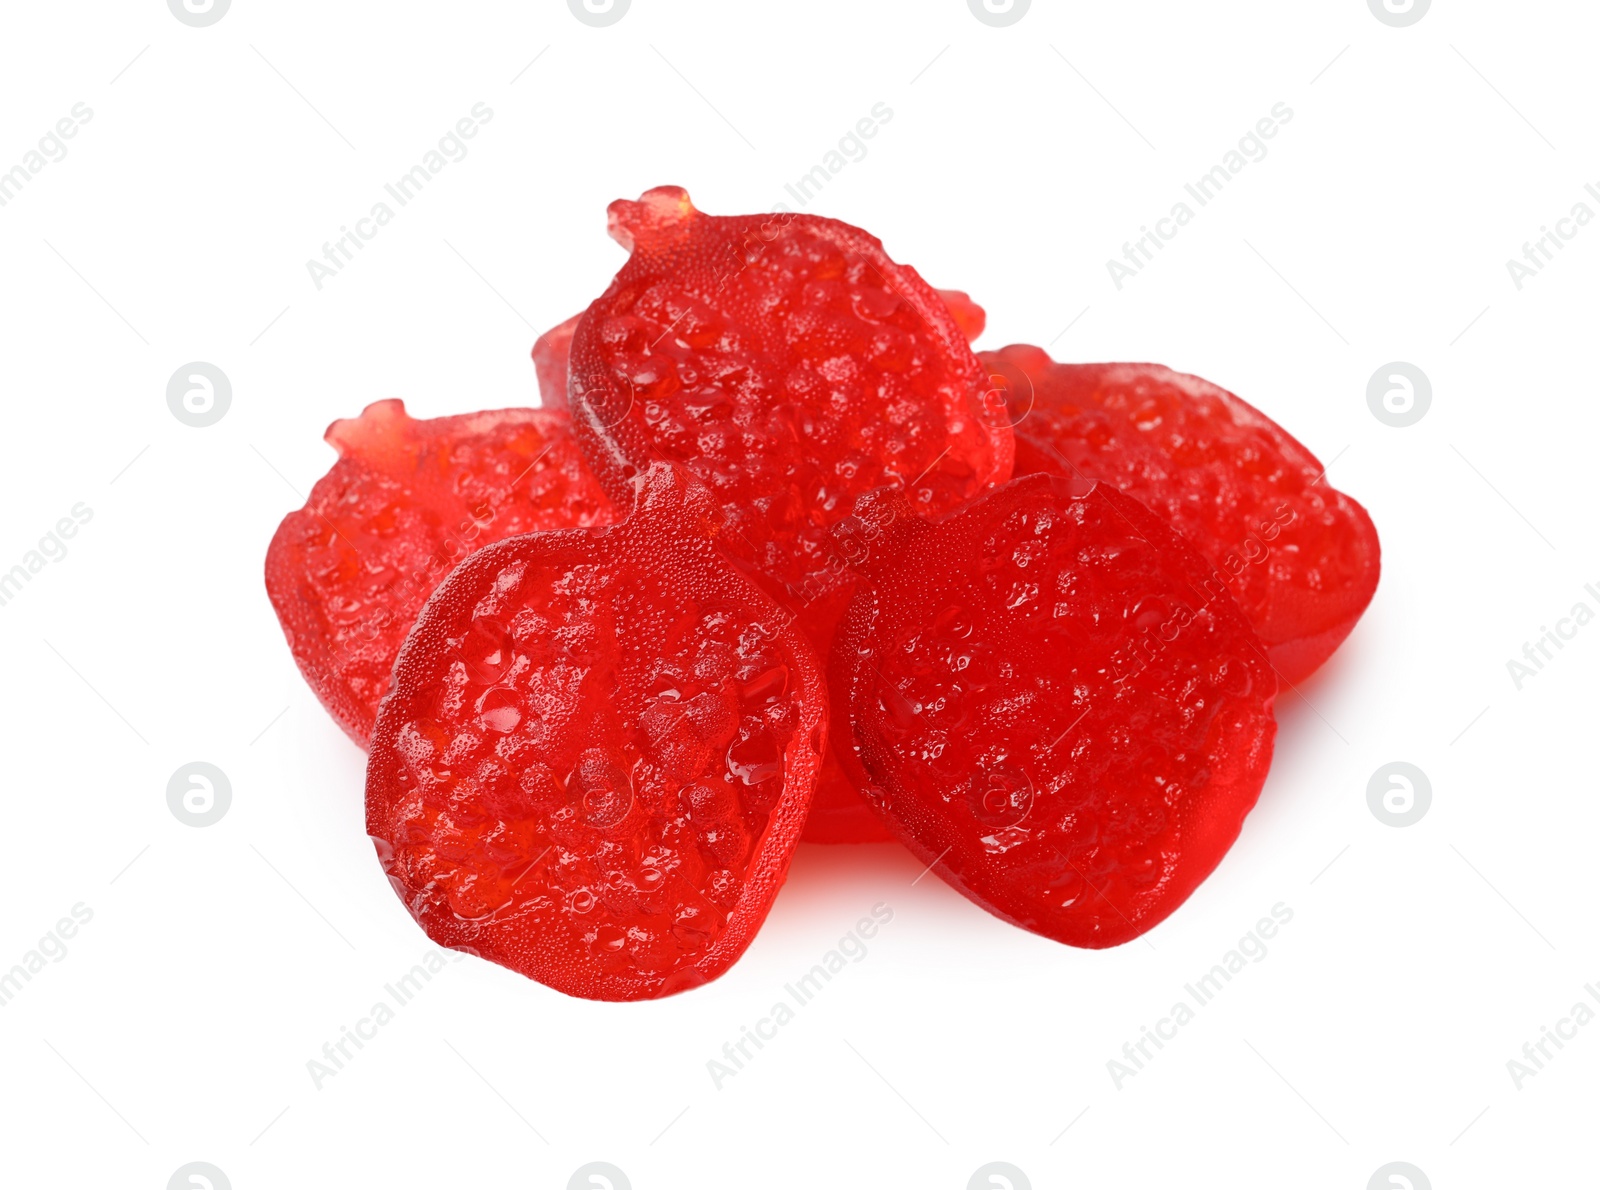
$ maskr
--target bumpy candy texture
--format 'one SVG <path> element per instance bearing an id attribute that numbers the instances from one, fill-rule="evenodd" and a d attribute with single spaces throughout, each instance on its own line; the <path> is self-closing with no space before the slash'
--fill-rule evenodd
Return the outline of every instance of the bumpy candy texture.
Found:
<path id="1" fill-rule="evenodd" d="M 425 420 L 411 419 L 398 399 L 371 404 L 359 418 L 335 421 L 326 434 L 341 458 L 313 488 L 305 507 L 285 517 L 274 536 L 266 558 L 266 587 L 301 672 L 326 708 L 357 743 L 366 746 L 400 646 L 429 595 L 461 558 L 491 542 L 529 531 L 606 524 L 613 518 L 611 503 L 585 467 L 565 416 L 541 410 L 515 409 Z"/>
<path id="2" fill-rule="evenodd" d="M 578 314 L 539 336 L 532 350 L 542 408 L 564 411 L 568 408 L 567 390 L 569 357 L 572 337 L 583 314 Z M 986 311 L 963 291 L 938 289 L 937 294 L 969 343 L 980 336 L 986 324 Z"/>
<path id="3" fill-rule="evenodd" d="M 893 838 L 876 815 L 864 804 L 853 782 L 842 778 L 838 763 L 829 762 L 825 769 L 802 837 L 804 841 L 824 843 L 885 842 Z M 536 341 L 532 354 L 536 367 L 542 407 L 565 411 L 568 407 L 567 395 L 569 351 L 580 314 L 549 330 Z M 937 294 L 968 341 L 976 339 L 985 327 L 986 313 L 966 292 L 954 290 L 937 290 Z M 826 635 L 827 625 L 818 626 L 818 636 Z M 842 599 L 832 600 L 834 607 L 842 607 Z M 819 647 L 827 648 L 827 640 L 818 640 Z"/>
<path id="4" fill-rule="evenodd" d="M 897 485 L 921 514 L 949 510 L 1010 475 L 1013 448 L 1004 409 L 986 401 L 989 382 L 944 303 L 913 269 L 891 262 L 877 239 L 847 224 L 811 215 L 710 216 L 695 210 L 682 188 L 662 187 L 609 207 L 610 231 L 632 255 L 605 293 L 584 313 L 572 337 L 568 393 L 575 429 L 591 464 L 615 499 L 632 476 L 660 457 L 681 463 L 711 488 L 727 518 L 722 546 L 775 595 L 797 609 L 801 627 L 825 655 L 854 580 L 832 549 L 830 529 L 867 490 Z M 870 818 L 836 764 L 827 766 L 812 837 L 871 836 Z"/>
<path id="5" fill-rule="evenodd" d="M 1323 481 L 1324 465 L 1281 427 L 1237 397 L 1207 381 L 1153 364 L 1058 365 L 1037 347 L 1011 346 L 980 357 L 1009 402 L 1015 424 L 1017 475 L 1043 472 L 1107 482 L 1168 517 L 1179 532 L 1217 568 L 1265 644 L 1274 667 L 1285 681 L 1297 684 L 1318 668 L 1347 636 L 1374 595 L 1380 571 L 1380 547 L 1374 526 L 1362 506 Z"/>
<path id="6" fill-rule="evenodd" d="M 581 313 L 575 313 L 572 317 L 533 340 L 533 372 L 539 377 L 539 404 L 547 409 L 566 409 L 566 365 L 573 349 L 573 333 L 582 317 Z M 961 290 L 935 290 L 969 343 L 982 333 L 989 317 L 982 306 Z"/>
<path id="7" fill-rule="evenodd" d="M 891 842 L 893 837 L 861 798 L 855 786 L 841 778 L 837 763 L 830 759 L 824 768 L 802 836 L 802 841 L 828 843 Z M 570 343 L 581 314 L 549 330 L 536 341 L 532 354 L 536 367 L 542 406 L 566 412 Z M 948 302 L 959 299 L 969 322 L 975 318 L 974 336 L 981 329 L 985 312 L 960 293 L 940 291 L 940 297 Z M 827 604 L 836 611 L 842 610 L 845 598 L 836 595 Z M 828 630 L 825 626 L 818 631 L 825 636 Z M 817 646 L 826 649 L 826 639 Z"/>
<path id="8" fill-rule="evenodd" d="M 721 514 L 707 491 L 680 470 L 662 463 L 640 476 L 633 514 L 609 528 L 532 534 L 488 546 L 463 562 L 437 590 L 403 649 L 373 737 L 367 784 L 368 828 L 396 890 L 428 934 L 442 945 L 465 948 L 571 995 L 610 1000 L 644 999 L 686 990 L 718 976 L 740 955 L 768 910 L 796 845 L 825 747 L 827 704 L 819 662 L 780 607 L 733 567 L 714 545 Z"/>
<path id="9" fill-rule="evenodd" d="M 1243 614 L 1206 563 L 1152 511 L 1101 483 L 1079 497 L 1061 477 L 1037 475 L 1019 479 L 935 524 L 910 517 L 891 497 L 869 496 L 842 530 L 866 576 L 848 612 L 830 668 L 836 719 L 849 718 L 852 749 L 872 781 L 869 796 L 908 845 L 965 896 L 1017 925 L 1074 946 L 1106 947 L 1136 938 L 1171 913 L 1218 864 L 1259 795 L 1272 753 L 1276 681 Z"/>

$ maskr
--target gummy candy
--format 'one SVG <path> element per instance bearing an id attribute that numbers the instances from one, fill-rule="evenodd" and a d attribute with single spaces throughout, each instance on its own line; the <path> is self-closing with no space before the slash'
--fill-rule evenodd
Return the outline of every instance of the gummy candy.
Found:
<path id="1" fill-rule="evenodd" d="M 532 350 L 541 402 L 541 407 L 566 412 L 568 408 L 568 370 L 570 347 L 573 334 L 582 315 L 574 316 L 543 334 L 536 341 Z"/>
<path id="2" fill-rule="evenodd" d="M 573 334 L 581 317 L 581 312 L 546 332 L 537 339 L 532 350 L 542 407 L 565 411 L 568 407 L 567 393 L 569 352 Z M 980 336 L 986 324 L 986 312 L 963 291 L 951 290 L 935 291 L 970 344 Z"/>
<path id="3" fill-rule="evenodd" d="M 955 290 L 937 290 L 938 295 L 969 343 L 976 340 L 982 333 L 986 324 L 986 311 L 963 291 Z"/>
<path id="4" fill-rule="evenodd" d="M 399 400 L 372 403 L 358 418 L 335 421 L 325 435 L 341 454 L 331 470 L 315 484 L 305 506 L 283 518 L 266 558 L 266 585 L 297 664 L 318 698 L 352 739 L 365 748 L 398 651 L 426 599 L 459 560 L 487 543 L 527 531 L 605 524 L 613 518 L 611 503 L 585 468 L 565 417 L 547 411 L 514 409 L 424 420 L 410 418 Z"/>
<path id="5" fill-rule="evenodd" d="M 780 607 L 730 563 L 716 546 L 722 515 L 710 493 L 678 467 L 659 463 L 640 475 L 632 514 L 608 528 L 531 533 L 488 546 L 459 565 L 427 604 L 396 662 L 393 691 L 378 714 L 367 778 L 368 829 L 395 889 L 431 938 L 445 946 L 465 948 L 568 994 L 604 1000 L 646 999 L 682 991 L 715 978 L 738 958 L 770 908 L 798 839 L 826 744 L 827 700 L 819 661 Z"/>
<path id="6" fill-rule="evenodd" d="M 1041 471 L 1110 483 L 1165 516 L 1193 546 L 1217 568 L 1267 647 L 1273 666 L 1287 683 L 1299 683 L 1317 669 L 1347 636 L 1373 596 L 1379 578 L 1380 548 L 1375 529 L 1362 505 L 1324 482 L 1324 465 L 1280 426 L 1232 394 L 1199 378 L 1151 364 L 1058 365 L 1037 347 L 1015 345 L 980 356 L 1014 410 L 1018 475 Z"/>
<path id="7" fill-rule="evenodd" d="M 719 217 L 698 212 L 680 187 L 662 187 L 609 207 L 609 231 L 632 255 L 609 287 L 586 311 L 572 334 L 568 394 L 576 433 L 590 464 L 615 499 L 630 478 L 659 457 L 681 463 L 709 486 L 725 511 L 724 549 L 796 612 L 803 629 L 824 656 L 855 581 L 831 546 L 829 530 L 867 490 L 900 486 L 919 513 L 944 512 L 1010 476 L 1012 445 L 1005 410 L 985 400 L 991 388 L 952 313 L 913 269 L 890 261 L 878 240 L 857 228 L 818 216 L 790 214 Z M 818 798 L 824 816 L 844 815 L 844 827 L 819 827 L 818 838 L 873 831 L 844 772 L 830 763 Z"/>
<path id="8" fill-rule="evenodd" d="M 1172 912 L 1214 868 L 1236 837 L 1264 782 L 1272 750 L 1276 682 L 1249 624 L 1212 568 L 1149 509 L 1102 483 L 1077 497 L 1069 480 L 1043 474 L 1023 477 L 936 522 L 916 518 L 894 493 L 869 494 L 839 531 L 864 577 L 840 631 L 829 672 L 838 731 L 872 781 L 866 795 L 921 860 L 976 903 L 1019 926 L 1074 946 L 1107 947 L 1138 937 Z"/>

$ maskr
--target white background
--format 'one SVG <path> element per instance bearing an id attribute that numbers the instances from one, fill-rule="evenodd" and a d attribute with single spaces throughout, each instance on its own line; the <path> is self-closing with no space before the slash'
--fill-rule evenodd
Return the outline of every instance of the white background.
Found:
<path id="1" fill-rule="evenodd" d="M 1036 4 L 1018 25 L 987 28 L 958 0 L 772 5 L 641 0 L 612 28 L 586 27 L 559 1 L 450 4 L 238 0 L 214 27 L 186 28 L 157 0 L 6 4 L 0 47 L 0 170 L 12 167 L 79 101 L 94 118 L 0 213 L 5 456 L 0 571 L 18 562 L 79 501 L 94 518 L 0 613 L 6 781 L 0 969 L 20 960 L 76 902 L 94 918 L 0 1013 L 0 1184 L 160 1189 L 185 1162 L 211 1161 L 238 1187 L 562 1186 L 585 1161 L 614 1162 L 636 1187 L 962 1187 L 983 1162 L 1010 1161 L 1036 1186 L 1362 1187 L 1386 1161 L 1413 1162 L 1437 1188 L 1572 1184 L 1593 1177 L 1600 1023 L 1586 1027 L 1519 1091 L 1505 1065 L 1600 981 L 1594 917 L 1596 626 L 1516 690 L 1505 663 L 1600 581 L 1593 539 L 1595 224 L 1518 292 L 1504 263 L 1600 183 L 1594 123 L 1592 4 L 1443 0 L 1410 29 L 1380 24 L 1363 0 Z M 581 1003 L 475 959 L 453 964 L 320 1091 L 305 1066 L 428 949 L 381 874 L 362 827 L 363 760 L 302 685 L 263 591 L 260 566 L 274 526 L 333 460 L 322 428 L 386 396 L 425 416 L 534 402 L 531 340 L 597 296 L 624 256 L 603 234 L 606 202 L 677 182 L 713 213 L 766 210 L 880 101 L 894 117 L 808 208 L 869 228 L 935 285 L 969 289 L 990 311 L 984 346 L 1033 341 L 1070 360 L 1156 359 L 1233 388 L 1303 438 L 1379 525 L 1385 573 L 1372 608 L 1333 663 L 1281 707 L 1276 766 L 1236 848 L 1190 902 L 1144 940 L 1107 953 L 1075 951 L 1000 924 L 894 848 L 802 848 L 767 926 L 738 965 L 714 985 L 654 1004 Z M 877 901 L 894 911 L 870 949 L 719 1091 L 705 1066 Z M 1279 901 L 1295 915 L 1270 948 L 1120 1091 L 1105 1066 Z M 319 292 L 305 266 L 480 101 L 495 113 L 469 149 Z M 1121 292 L 1105 265 L 1280 101 L 1293 122 Z M 167 378 L 191 359 L 213 362 L 233 380 L 232 408 L 209 429 L 181 425 L 165 404 Z M 168 776 L 192 759 L 218 764 L 232 780 L 232 809 L 209 829 L 182 825 L 165 805 Z M 1385 426 L 1366 407 L 1367 379 L 1389 360 L 1412 361 L 1433 380 L 1433 407 L 1410 429 Z M 1406 830 L 1380 824 L 1365 803 L 1369 776 L 1393 759 L 1418 764 L 1432 780 L 1432 810 Z"/>

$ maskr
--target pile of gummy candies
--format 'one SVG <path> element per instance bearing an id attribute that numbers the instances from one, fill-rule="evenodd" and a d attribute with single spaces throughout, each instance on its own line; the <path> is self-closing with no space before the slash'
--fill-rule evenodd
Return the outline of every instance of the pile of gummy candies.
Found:
<path id="1" fill-rule="evenodd" d="M 665 996 L 717 978 L 740 956 L 771 907 L 798 843 L 901 842 L 950 885 L 997 917 L 1070 946 L 1109 947 L 1136 938 L 1171 914 L 1218 864 L 1259 796 L 1272 754 L 1276 692 L 1315 671 L 1350 632 L 1377 587 L 1380 546 L 1365 510 L 1326 484 L 1320 462 L 1274 422 L 1220 387 L 1152 364 L 1060 365 L 1033 346 L 973 354 L 985 313 L 963 293 L 935 290 L 862 229 L 813 215 L 708 216 L 673 186 L 610 205 L 609 231 L 631 256 L 589 309 L 541 337 L 533 350 L 543 405 L 415 421 L 392 399 L 328 429 L 340 459 L 272 538 L 266 587 L 301 671 L 328 711 L 368 754 L 367 826 L 390 882 L 426 933 L 572 995 L 617 1001 Z"/>

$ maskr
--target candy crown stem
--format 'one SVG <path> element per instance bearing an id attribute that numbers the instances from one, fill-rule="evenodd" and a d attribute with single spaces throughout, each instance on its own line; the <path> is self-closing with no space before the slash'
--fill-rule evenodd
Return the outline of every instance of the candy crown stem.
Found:
<path id="1" fill-rule="evenodd" d="M 686 190 L 678 186 L 660 186 L 646 192 L 636 201 L 617 199 L 608 206 L 608 234 L 630 253 L 642 247 L 659 250 L 687 237 L 691 224 L 700 214 L 694 207 Z"/>

